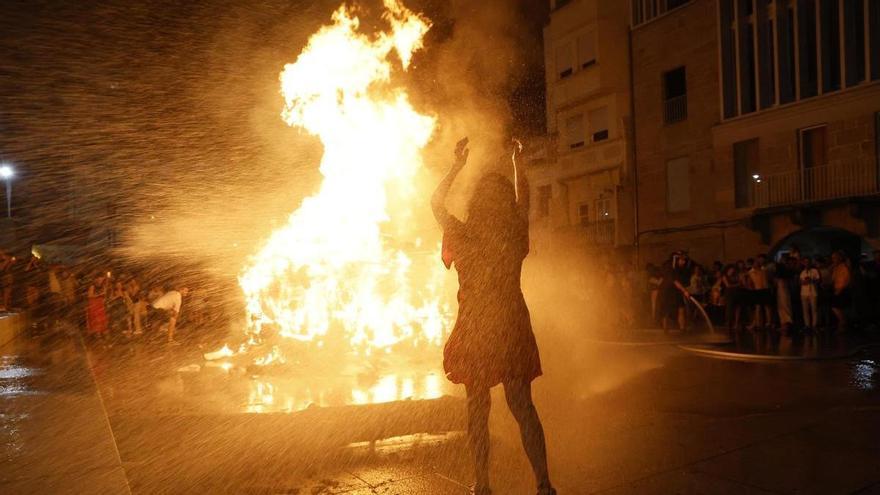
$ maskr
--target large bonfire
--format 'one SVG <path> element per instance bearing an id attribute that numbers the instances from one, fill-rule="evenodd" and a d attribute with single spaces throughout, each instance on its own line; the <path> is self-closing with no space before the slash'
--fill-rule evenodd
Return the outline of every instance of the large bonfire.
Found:
<path id="1" fill-rule="evenodd" d="M 437 349 L 448 328 L 449 310 L 444 289 L 445 274 L 439 261 L 437 242 L 425 243 L 413 227 L 413 205 L 424 202 L 415 187 L 417 174 L 423 166 L 422 152 L 432 136 L 436 120 L 413 109 L 405 87 L 395 84 L 394 75 L 409 68 L 414 52 L 422 48 L 423 37 L 430 27 L 429 20 L 405 8 L 398 0 L 384 0 L 384 19 L 389 28 L 374 34 L 361 33 L 360 22 L 349 7 L 342 6 L 333 14 L 332 22 L 313 35 L 295 63 L 286 65 L 279 78 L 285 104 L 282 117 L 286 123 L 319 138 L 324 148 L 320 169 L 323 180 L 317 193 L 305 199 L 284 226 L 274 231 L 257 254 L 252 256 L 239 279 L 247 304 L 249 342 L 262 342 L 268 334 L 318 347 L 342 345 L 346 353 L 363 356 L 403 348 Z M 262 361 L 282 358 L 277 348 Z"/>

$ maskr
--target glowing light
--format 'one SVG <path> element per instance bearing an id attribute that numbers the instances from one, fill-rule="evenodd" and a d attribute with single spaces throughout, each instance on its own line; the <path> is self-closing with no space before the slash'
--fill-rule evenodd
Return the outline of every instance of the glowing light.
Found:
<path id="1" fill-rule="evenodd" d="M 14 170 L 11 166 L 7 164 L 2 164 L 4 165 L 0 165 L 0 178 L 4 179 L 8 179 L 14 176 Z"/>
<path id="2" fill-rule="evenodd" d="M 319 168 L 324 179 L 318 192 L 304 201 L 283 226 L 274 231 L 257 254 L 250 259 L 239 279 L 246 301 L 249 341 L 255 344 L 268 325 L 280 336 L 322 347 L 327 339 L 342 339 L 351 351 L 367 355 L 405 342 L 439 348 L 448 324 L 448 310 L 442 295 L 444 273 L 436 255 L 415 260 L 399 246 L 412 231 L 412 204 L 417 197 L 414 178 L 423 165 L 422 150 L 429 142 L 436 120 L 415 110 L 405 89 L 393 83 L 395 71 L 407 70 L 431 22 L 405 8 L 398 0 L 384 0 L 387 30 L 371 36 L 360 32 L 360 20 L 344 5 L 333 14 L 331 23 L 313 35 L 295 63 L 286 65 L 280 77 L 284 122 L 319 138 L 325 150 Z M 276 349 L 260 362 L 276 362 L 281 356 Z M 391 395 L 379 392 L 379 398 Z"/>
<path id="3" fill-rule="evenodd" d="M 217 360 L 232 356 L 235 354 L 228 346 L 229 345 L 224 345 L 221 349 L 211 352 L 204 354 L 204 359 L 208 361 Z"/>

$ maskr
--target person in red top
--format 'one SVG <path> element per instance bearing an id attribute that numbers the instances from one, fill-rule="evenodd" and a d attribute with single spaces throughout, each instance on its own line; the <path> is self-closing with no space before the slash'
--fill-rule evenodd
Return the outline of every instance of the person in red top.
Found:
<path id="1" fill-rule="evenodd" d="M 528 226 L 529 188 L 523 172 L 516 169 L 517 187 L 501 174 L 489 174 L 481 179 L 469 204 L 467 222 L 462 222 L 449 213 L 445 206 L 445 200 L 455 178 L 466 163 L 469 151 L 466 137 L 457 144 L 454 165 L 439 185 L 432 198 L 432 210 L 443 231 L 443 260 L 447 268 L 455 265 L 459 281 L 457 320 L 444 349 L 444 369 L 450 382 L 466 385 L 469 441 L 474 457 L 476 480 L 474 494 L 490 494 L 488 468 L 489 446 L 488 423 L 491 387 L 503 384 L 508 405 L 520 427 L 522 442 L 535 474 L 540 495 L 556 494 L 549 480 L 544 432 L 531 395 L 531 381 L 542 374 L 538 350 L 520 283 L 522 263 L 529 250 Z"/>

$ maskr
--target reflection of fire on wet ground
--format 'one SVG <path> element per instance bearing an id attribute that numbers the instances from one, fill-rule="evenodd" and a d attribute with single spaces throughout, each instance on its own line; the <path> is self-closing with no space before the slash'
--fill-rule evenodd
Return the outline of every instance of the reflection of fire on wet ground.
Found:
<path id="1" fill-rule="evenodd" d="M 205 361 L 201 364 L 191 364 L 178 370 L 185 380 L 199 379 L 193 375 L 199 375 L 215 387 L 236 389 L 242 402 L 240 410 L 247 413 L 294 412 L 310 409 L 407 401 L 430 400 L 453 394 L 453 387 L 449 384 L 432 355 L 419 359 L 415 352 L 392 352 L 376 354 L 366 358 L 350 353 L 339 353 L 326 349 L 316 349 L 310 343 L 283 341 L 282 347 L 265 345 L 246 347 L 234 350 L 227 346 L 204 355 Z"/>

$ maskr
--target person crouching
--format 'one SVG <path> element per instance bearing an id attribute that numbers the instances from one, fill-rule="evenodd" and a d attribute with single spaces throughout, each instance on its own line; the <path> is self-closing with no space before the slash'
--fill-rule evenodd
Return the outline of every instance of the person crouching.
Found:
<path id="1" fill-rule="evenodd" d="M 153 332 L 167 327 L 168 339 L 168 344 L 175 344 L 174 336 L 177 322 L 180 314 L 183 299 L 188 293 L 188 288 L 183 287 L 177 290 L 169 290 L 151 302 L 147 309 L 150 328 Z"/>

